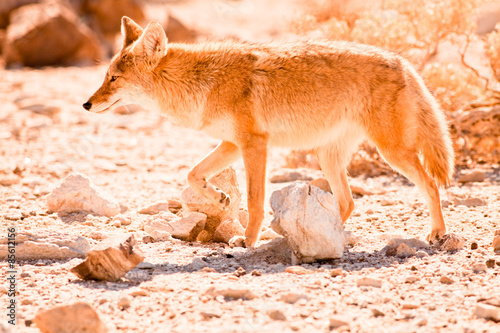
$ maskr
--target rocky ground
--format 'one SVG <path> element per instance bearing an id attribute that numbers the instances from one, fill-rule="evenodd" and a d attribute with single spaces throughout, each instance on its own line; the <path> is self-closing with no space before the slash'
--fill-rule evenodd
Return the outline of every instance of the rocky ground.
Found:
<path id="1" fill-rule="evenodd" d="M 83 281 L 69 270 L 84 260 L 65 253 L 66 259 L 17 260 L 18 307 L 16 332 L 39 332 L 33 321 L 37 313 L 59 306 L 85 302 L 95 309 L 110 332 L 323 332 L 332 330 L 354 332 L 500 332 L 500 253 L 495 253 L 492 244 L 495 232 L 500 229 L 500 165 L 484 163 L 473 170 L 459 170 L 450 187 L 441 190 L 443 211 L 449 232 L 464 240 L 455 251 L 447 251 L 446 246 L 426 246 L 414 239 L 423 240 L 429 229 L 428 211 L 418 190 L 403 177 L 393 174 L 369 178 L 361 176 L 349 180 L 355 187 L 355 211 L 344 227 L 352 234 L 341 259 L 291 266 L 290 254 L 280 239 L 261 241 L 256 249 L 231 248 L 223 243 L 204 244 L 173 239 L 150 242 L 141 220 L 132 218 L 131 223 L 117 223 L 113 218 L 87 213 L 62 214 L 49 211 L 46 196 L 72 172 L 83 173 L 99 188 L 119 201 L 121 211 L 130 214 L 158 200 L 178 200 L 183 189 L 187 186 L 186 177 L 190 168 L 216 146 L 217 141 L 195 131 L 174 126 L 155 114 L 133 108 L 98 115 L 86 113 L 81 106 L 100 84 L 106 70 L 106 63 L 92 67 L 0 70 L 0 246 L 5 244 L 8 226 L 16 226 L 18 234 L 29 232 L 48 241 L 35 254 L 55 250 L 50 242 L 64 242 L 81 237 L 92 246 L 117 235 L 134 235 L 146 259 L 117 282 Z M 172 11 L 191 26 L 215 36 L 227 35 L 228 29 L 245 39 L 266 40 L 285 35 L 286 25 L 283 20 L 273 20 L 272 12 L 282 12 L 291 17 L 293 12 L 284 1 L 276 1 L 274 7 L 265 12 L 268 1 L 242 1 L 237 5 L 225 0 L 208 7 L 201 1 L 191 1 L 188 5 L 172 1 Z M 273 148 L 269 154 L 268 179 L 286 181 L 284 166 L 289 150 Z M 5 325 L 8 284 L 5 280 L 0 283 L 2 321 Z M 234 166 L 242 194 L 245 187 L 243 163 L 239 161 Z M 267 195 L 289 184 L 267 182 Z M 405 239 L 410 248 L 386 248 L 398 239 Z M 300 169 L 297 173 L 314 178 L 318 176 L 318 170 Z M 0 264 L 1 277 L 7 276 L 8 264 L 4 259 Z M 266 228 L 272 219 L 271 210 L 266 199 Z M 464 179 L 463 175 L 473 173 L 473 179 Z"/>
<path id="2" fill-rule="evenodd" d="M 494 332 L 500 329 L 499 323 L 478 317 L 477 307 L 490 297 L 500 295 L 500 255 L 493 252 L 492 243 L 495 230 L 500 229 L 500 178 L 498 165 L 483 165 L 478 171 L 486 177 L 483 181 L 460 184 L 456 179 L 449 188 L 441 191 L 448 230 L 465 239 L 464 247 L 450 253 L 436 247 L 426 248 L 407 258 L 390 257 L 383 248 L 392 237 L 423 238 L 428 230 L 428 213 L 416 188 L 398 175 L 369 178 L 357 177 L 350 182 L 370 193 L 355 196 L 356 210 L 344 227 L 358 237 L 345 249 L 343 259 L 291 267 L 289 258 L 276 243 L 261 242 L 256 250 L 231 248 L 221 243 L 203 244 L 176 240 L 144 244 L 142 240 L 146 234 L 135 220 L 129 225 L 115 224 L 111 218 L 88 214 L 59 214 L 47 212 L 45 196 L 71 172 L 78 171 L 88 176 L 96 185 L 116 198 L 124 210 L 134 211 L 157 200 L 178 199 L 186 183 L 187 170 L 218 143 L 202 134 L 174 126 L 151 113 L 140 111 L 124 114 L 109 113 L 101 115 L 85 113 L 79 106 L 100 82 L 106 66 L 88 68 L 70 68 L 2 71 L 0 138 L 1 226 L 6 238 L 7 226 L 15 225 L 18 232 L 29 231 L 41 235 L 43 229 L 85 237 L 91 245 L 116 234 L 135 233 L 146 260 L 117 282 L 82 281 L 68 270 L 83 259 L 19 261 L 18 298 L 19 303 L 17 332 L 35 332 L 39 330 L 30 323 L 39 311 L 80 301 L 86 302 L 96 309 L 109 329 L 122 332 L 189 331 L 227 332 L 300 331 L 326 331 L 339 326 L 338 330 L 357 332 Z M 287 150 L 273 149 L 270 154 L 269 169 L 273 174 L 283 166 Z M 239 161 L 235 166 L 242 191 L 244 187 L 244 169 Z M 268 183 L 268 195 L 287 183 Z M 8 265 L 4 260 L 0 265 L 4 277 Z M 265 224 L 273 218 L 268 207 Z M 227 288 L 241 289 L 230 294 Z"/>

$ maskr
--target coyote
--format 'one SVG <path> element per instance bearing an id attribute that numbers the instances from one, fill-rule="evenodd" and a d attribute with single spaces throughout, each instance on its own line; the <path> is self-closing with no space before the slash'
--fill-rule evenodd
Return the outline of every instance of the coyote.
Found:
<path id="1" fill-rule="evenodd" d="M 121 29 L 124 39 L 122 49 L 113 57 L 102 85 L 83 106 L 88 111 L 99 113 L 120 105 L 135 103 L 157 110 L 175 123 L 202 131 L 223 141 L 188 173 L 188 182 L 191 187 L 223 209 L 231 202 L 229 196 L 208 182 L 209 178 L 242 157 L 245 165 L 248 196 L 249 222 L 244 236 L 232 240 L 232 244 L 253 247 L 258 240 L 264 213 L 265 176 L 267 147 L 273 145 L 313 150 L 338 202 L 343 222 L 347 220 L 354 208 L 345 168 L 361 141 L 369 140 L 391 166 L 415 183 L 422 193 L 430 210 L 431 226 L 427 239 L 431 243 L 445 235 L 446 229 L 441 209 L 438 186 L 447 184 L 454 172 L 454 155 L 444 114 L 416 71 L 403 57 L 371 46 L 339 41 L 288 42 L 259 44 L 230 41 L 183 44 L 168 43 L 164 30 L 158 22 L 151 22 L 144 30 L 130 18 L 123 16 Z"/>

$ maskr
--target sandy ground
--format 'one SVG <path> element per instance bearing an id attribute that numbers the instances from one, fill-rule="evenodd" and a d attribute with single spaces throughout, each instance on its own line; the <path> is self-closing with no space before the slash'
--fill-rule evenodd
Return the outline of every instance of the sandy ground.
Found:
<path id="1" fill-rule="evenodd" d="M 18 325 L 16 332 L 38 332 L 31 321 L 38 311 L 79 301 L 88 302 L 97 310 L 112 332 L 324 332 L 333 329 L 330 319 L 346 321 L 337 331 L 367 332 L 500 332 L 500 324 L 475 317 L 474 312 L 477 303 L 500 293 L 500 254 L 495 254 L 491 246 L 494 231 L 500 229 L 500 178 L 498 166 L 483 165 L 480 170 L 486 173 L 486 181 L 462 185 L 454 181 L 449 188 L 441 190 L 442 199 L 450 203 L 443 210 L 448 230 L 466 239 L 463 249 L 452 253 L 431 248 L 416 256 L 404 259 L 388 256 L 382 250 L 391 237 L 424 238 L 429 228 L 428 212 L 416 188 L 399 175 L 350 179 L 352 183 L 379 194 L 355 196 L 356 208 L 344 227 L 360 238 L 357 243 L 346 248 L 342 259 L 304 265 L 305 275 L 284 272 L 291 262 L 262 242 L 256 250 L 230 248 L 222 244 L 203 244 L 178 241 L 139 244 L 146 255 L 145 264 L 133 270 L 119 282 L 84 282 L 68 271 L 82 259 L 62 260 L 20 261 Z M 86 215 L 63 217 L 48 213 L 44 198 L 69 173 L 75 171 L 84 173 L 131 211 L 158 200 L 177 198 L 184 187 L 188 170 L 217 144 L 215 140 L 192 130 L 175 127 L 155 114 L 143 111 L 121 116 L 112 112 L 100 115 L 86 113 L 80 106 L 100 84 L 107 67 L 103 64 L 97 67 L 0 70 L 0 171 L 8 175 L 17 167 L 21 172 L 20 183 L 9 186 L 0 186 L 0 229 L 5 233 L 8 225 L 17 225 L 18 231 L 46 229 L 81 235 L 94 244 L 114 234 L 135 233 L 140 241 L 144 233 L 136 221 L 128 226 L 114 227 L 108 218 Z M 250 300 L 226 300 L 222 297 L 213 297 L 206 291 L 212 287 L 248 288 L 257 296 Z M 284 166 L 287 150 L 273 148 L 269 154 L 268 171 Z M 458 205 L 458 199 L 482 198 L 487 205 L 475 207 Z M 381 281 L 381 287 L 357 286 L 360 277 L 369 277 Z M 245 187 L 243 164 L 239 162 L 234 165 L 243 192 Z M 33 103 L 45 106 L 45 115 L 22 108 Z M 291 292 L 301 299 L 291 305 L 284 300 Z M 47 107 L 58 106 L 62 111 L 56 115 L 47 115 Z M 289 184 L 268 184 L 267 197 L 272 191 Z M 490 259 L 497 261 L 492 268 L 476 269 Z M 233 273 L 242 266 L 248 274 L 239 277 Z M 8 264 L 0 262 L 1 275 L 5 276 Z M 333 277 L 330 271 L 335 268 L 342 268 L 340 275 Z M 127 297 L 128 307 L 119 306 L 122 297 Z M 265 225 L 273 218 L 267 207 Z M 442 277 L 450 277 L 451 283 L 442 283 Z M 266 38 L 272 38 L 272 30 L 267 29 Z M 471 249 L 471 243 L 478 243 L 477 249 Z M 2 308 L 7 297 L 2 295 Z"/>

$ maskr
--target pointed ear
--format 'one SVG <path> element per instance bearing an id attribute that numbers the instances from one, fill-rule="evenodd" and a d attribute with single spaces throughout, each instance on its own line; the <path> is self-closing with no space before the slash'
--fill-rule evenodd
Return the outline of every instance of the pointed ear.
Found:
<path id="1" fill-rule="evenodd" d="M 162 26 L 157 22 L 150 22 L 133 47 L 132 52 L 138 56 L 151 57 L 161 58 L 166 54 L 167 48 L 167 38 L 164 30 Z"/>
<path id="2" fill-rule="evenodd" d="M 143 29 L 135 22 L 130 18 L 126 16 L 122 16 L 121 26 L 121 30 L 122 34 L 124 37 L 123 48 L 127 47 L 139 38 L 143 32 Z"/>

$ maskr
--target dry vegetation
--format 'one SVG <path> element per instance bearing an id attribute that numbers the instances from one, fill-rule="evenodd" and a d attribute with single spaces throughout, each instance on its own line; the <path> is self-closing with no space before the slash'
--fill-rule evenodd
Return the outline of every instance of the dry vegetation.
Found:
<path id="1" fill-rule="evenodd" d="M 319 36 L 331 39 L 352 41 L 379 46 L 403 55 L 411 61 L 420 72 L 432 92 L 452 122 L 464 122 L 462 111 L 468 111 L 486 106 L 493 106 L 499 104 L 498 80 L 500 76 L 500 36 L 499 25 L 494 31 L 482 36 L 476 34 L 479 7 L 492 2 L 487 0 L 406 0 L 354 1 L 326 0 L 311 3 L 308 14 L 302 16 L 292 23 L 295 32 L 307 36 Z M 498 146 L 498 139 L 491 139 L 496 143 L 469 149 L 463 149 L 464 141 L 478 141 L 467 137 L 470 131 L 465 128 L 463 132 L 456 132 L 457 124 L 452 124 L 458 163 L 472 164 L 476 160 L 494 162 L 498 162 L 498 152 L 492 153 Z M 382 175 L 388 170 L 380 161 L 376 151 L 365 146 L 354 158 L 350 168 L 350 173 L 355 176 L 366 171 L 365 161 L 369 161 Z M 481 68 L 477 63 L 469 64 L 468 53 L 472 48 L 484 48 L 483 52 L 488 66 Z M 286 166 L 315 166 L 313 157 L 296 158 L 304 153 L 292 152 Z M 440 48 L 445 49 L 451 47 L 448 53 L 457 52 L 455 61 L 443 62 L 435 59 Z M 490 136 L 494 134 L 483 127 L 483 136 Z M 305 163 L 298 163 L 301 158 Z M 305 162 L 312 159 L 313 163 Z"/>

